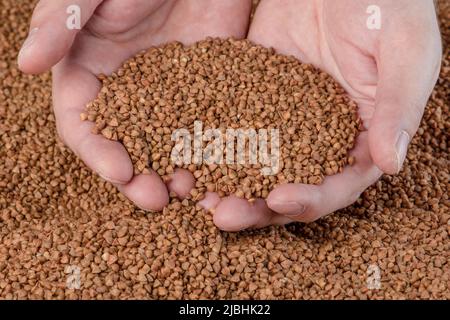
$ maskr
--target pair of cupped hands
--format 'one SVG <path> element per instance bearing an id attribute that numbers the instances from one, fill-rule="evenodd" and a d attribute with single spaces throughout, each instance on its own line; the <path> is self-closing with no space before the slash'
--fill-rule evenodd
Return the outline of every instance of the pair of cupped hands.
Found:
<path id="1" fill-rule="evenodd" d="M 92 123 L 80 121 L 80 116 L 87 103 L 95 99 L 100 89 L 96 74 L 110 74 L 119 68 L 123 62 L 143 49 L 171 41 L 179 41 L 188 45 L 209 36 L 245 38 L 266 47 L 273 47 L 280 53 L 293 55 L 303 62 L 310 63 L 332 75 L 358 104 L 360 116 L 364 125 L 353 152 L 356 162 L 337 175 L 326 177 L 322 185 L 288 184 L 279 186 L 271 192 L 266 200 L 258 199 L 253 204 L 233 196 L 221 199 L 215 194 L 209 194 L 200 204 L 214 212 L 214 222 L 219 228 L 229 231 L 263 227 L 273 224 L 286 224 L 294 221 L 309 222 L 354 203 L 362 192 L 384 174 L 396 174 L 401 170 L 409 144 L 419 125 L 427 101 L 438 77 L 441 60 L 441 42 L 434 1 L 430 0 L 262 0 L 250 25 L 251 0 L 41 0 L 36 7 L 31 22 L 30 33 L 19 54 L 18 63 L 21 70 L 33 74 L 53 70 L 53 104 L 59 136 L 88 166 L 106 180 L 114 184 L 121 192 L 138 206 L 147 210 L 161 210 L 169 201 L 169 192 L 173 191 L 182 198 L 188 194 L 196 181 L 188 171 L 177 169 L 166 185 L 156 173 L 134 175 L 131 160 L 122 144 L 91 133 Z M 81 10 L 81 30 L 71 30 L 66 27 L 67 9 L 71 5 L 78 5 Z M 381 19 L 379 28 L 367 28 L 370 5 L 378 5 Z"/>

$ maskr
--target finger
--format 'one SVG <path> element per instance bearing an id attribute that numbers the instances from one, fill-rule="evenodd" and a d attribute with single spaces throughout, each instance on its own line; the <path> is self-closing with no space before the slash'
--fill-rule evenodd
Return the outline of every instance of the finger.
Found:
<path id="1" fill-rule="evenodd" d="M 215 212 L 215 210 L 217 206 L 220 202 L 221 200 L 219 196 L 216 192 L 206 192 L 204 198 L 197 203 L 206 210 L 213 212 Z"/>
<path id="2" fill-rule="evenodd" d="M 166 186 L 158 174 L 152 171 L 148 174 L 141 174 L 133 177 L 129 183 L 122 185 L 116 185 L 119 191 L 135 204 L 142 209 L 150 211 L 161 211 L 169 202 L 169 195 Z"/>
<path id="3" fill-rule="evenodd" d="M 421 6 L 421 21 L 409 22 L 405 25 L 394 25 L 392 31 L 388 29 L 380 35 L 377 62 L 379 77 L 376 96 L 374 115 L 370 121 L 369 134 L 370 151 L 376 165 L 385 173 L 394 174 L 399 172 L 406 156 L 408 145 L 419 126 L 425 106 L 438 77 L 442 52 L 437 21 L 432 3 L 427 7 Z"/>
<path id="4" fill-rule="evenodd" d="M 67 22 L 71 20 L 71 15 L 77 12 L 71 13 L 70 9 L 75 8 L 80 8 L 80 28 L 84 26 L 102 0 L 41 0 L 36 7 L 33 13 L 30 26 L 30 32 L 19 53 L 18 60 L 19 67 L 23 72 L 30 73 L 40 73 L 48 70 L 63 58 L 70 48 L 79 29 L 71 29 L 72 25 L 68 27 Z"/>
<path id="5" fill-rule="evenodd" d="M 267 199 L 268 207 L 277 212 L 296 221 L 305 222 L 311 222 L 323 216 L 345 207 L 357 200 L 360 195 L 366 188 L 379 179 L 381 172 L 373 163 L 369 153 L 369 149 L 367 141 L 367 132 L 362 132 L 358 138 L 356 147 L 353 153 L 357 162 L 353 166 L 349 166 L 344 169 L 342 173 L 332 176 L 326 177 L 322 185 L 290 184 L 281 185 L 273 190 L 269 195 Z"/>
<path id="6" fill-rule="evenodd" d="M 85 163 L 89 167 L 96 172 L 106 180 L 118 184 L 124 184 L 130 181 L 133 176 L 133 167 L 128 154 L 123 146 L 118 142 L 108 140 L 100 135 L 95 135 L 91 133 L 93 123 L 86 121 L 81 121 L 80 114 L 84 111 L 86 104 L 97 96 L 100 86 L 99 82 L 94 75 L 85 70 L 81 67 L 63 61 L 53 68 L 53 104 L 56 120 L 57 129 L 61 138 Z"/>
<path id="7" fill-rule="evenodd" d="M 232 232 L 240 231 L 245 229 L 254 228 L 260 228 L 276 224 L 285 224 L 293 221 L 287 217 L 282 216 L 275 213 L 269 209 L 266 203 L 263 199 L 256 199 L 255 202 L 251 203 L 245 199 L 242 199 L 235 196 L 229 196 L 219 202 L 214 212 L 213 220 L 217 227 L 222 230 Z"/>
<path id="8" fill-rule="evenodd" d="M 173 192 L 180 198 L 184 198 L 188 196 L 190 192 L 195 186 L 195 181 L 194 177 L 190 171 L 183 169 L 176 169 L 174 173 L 169 177 L 169 181 L 167 183 L 167 187 L 169 191 Z"/>

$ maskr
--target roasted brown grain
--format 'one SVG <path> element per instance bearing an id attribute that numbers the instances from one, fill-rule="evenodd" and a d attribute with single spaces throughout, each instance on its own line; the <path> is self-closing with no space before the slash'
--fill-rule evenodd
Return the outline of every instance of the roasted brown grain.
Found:
<path id="1" fill-rule="evenodd" d="M 135 167 L 135 174 L 144 173 L 152 169 L 165 179 L 170 177 L 177 165 L 170 156 L 176 142 L 171 136 L 177 129 L 188 129 L 193 139 L 195 121 L 201 123 L 203 134 L 209 129 L 219 129 L 222 135 L 222 147 L 212 155 L 216 160 L 211 163 L 196 163 L 194 156 L 189 163 L 177 164 L 191 171 L 196 179 L 196 188 L 191 195 L 197 200 L 206 191 L 218 192 L 221 197 L 233 194 L 248 199 L 265 198 L 275 186 L 286 183 L 320 184 L 325 176 L 341 172 L 344 166 L 353 161 L 349 154 L 354 145 L 360 124 L 355 103 L 346 96 L 344 91 L 331 77 L 309 65 L 303 64 L 293 57 L 284 56 L 245 40 L 221 39 L 208 39 L 186 47 L 179 43 L 171 43 L 142 52 L 126 62 L 118 71 L 107 77 L 101 75 L 102 87 L 96 100 L 88 104 L 86 113 L 81 114 L 81 118 L 95 122 L 94 133 L 100 133 L 108 139 L 120 141 L 128 151 Z M 226 160 L 229 154 L 225 147 L 229 129 L 246 130 L 255 134 L 254 154 L 257 164 L 250 161 L 250 136 L 244 136 L 245 144 L 244 154 L 236 149 L 237 139 L 233 138 L 235 147 L 230 164 Z M 258 156 L 263 148 L 258 144 L 257 135 L 261 130 L 267 130 L 269 155 L 274 152 L 274 143 L 279 144 L 279 158 L 272 163 Z M 274 173 L 264 174 L 261 169 L 274 166 Z M 204 141 L 201 147 L 214 146 L 214 141 Z M 271 134 L 271 130 L 279 130 L 279 141 Z M 239 156 L 243 156 L 243 162 L 238 162 Z"/>
<path id="2" fill-rule="evenodd" d="M 450 299 L 449 276 L 450 229 L 449 198 L 449 151 L 450 9 L 448 1 L 441 1 L 441 27 L 445 43 L 444 61 L 439 80 L 430 100 L 418 133 L 413 139 L 403 171 L 397 176 L 385 177 L 366 191 L 354 205 L 315 223 L 304 225 L 299 224 L 231 234 L 219 232 L 212 223 L 211 215 L 195 208 L 191 202 L 174 200 L 161 214 L 148 214 L 135 208 L 111 185 L 101 180 L 89 170 L 65 147 L 57 141 L 54 119 L 51 108 L 51 87 L 49 74 L 36 77 L 21 74 L 16 67 L 16 55 L 27 32 L 33 3 L 26 1 L 0 0 L 0 139 L 0 298 L 94 299 L 121 298 L 153 299 L 160 298 L 237 298 L 309 299 L 314 298 L 350 299 L 369 298 Z M 81 289 L 66 288 L 68 266 L 78 266 L 81 272 Z M 372 265 L 380 268 L 381 288 L 369 290 L 367 269 Z"/>

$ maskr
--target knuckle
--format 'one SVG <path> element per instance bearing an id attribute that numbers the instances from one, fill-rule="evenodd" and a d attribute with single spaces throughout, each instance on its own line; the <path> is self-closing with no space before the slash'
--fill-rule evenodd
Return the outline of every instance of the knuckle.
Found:
<path id="1" fill-rule="evenodd" d="M 303 213 L 297 217 L 296 217 L 298 221 L 306 223 L 311 223 L 316 221 L 325 215 L 321 213 L 320 207 L 324 202 L 324 197 L 322 193 L 320 192 L 314 192 L 308 197 L 311 199 L 310 203 L 306 204 L 305 205 L 305 209 Z"/>

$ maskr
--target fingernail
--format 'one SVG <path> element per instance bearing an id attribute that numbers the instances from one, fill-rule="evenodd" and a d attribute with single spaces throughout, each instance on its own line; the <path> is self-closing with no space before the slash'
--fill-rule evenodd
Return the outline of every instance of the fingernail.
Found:
<path id="1" fill-rule="evenodd" d="M 33 45 L 38 28 L 36 28 L 38 27 L 34 28 L 29 32 L 28 36 L 24 42 L 21 48 L 18 57 L 19 55 L 19 58 L 24 55 L 25 52 Z"/>
<path id="2" fill-rule="evenodd" d="M 397 173 L 399 173 L 401 169 L 407 153 L 407 149 L 410 141 L 410 137 L 408 133 L 405 131 L 401 131 L 401 132 L 397 141 L 396 146 L 397 167 Z"/>
<path id="3" fill-rule="evenodd" d="M 287 201 L 283 202 L 279 202 L 275 203 L 270 207 L 276 207 L 277 211 L 287 216 L 298 216 L 304 213 L 306 208 L 305 206 L 295 201 Z"/>

